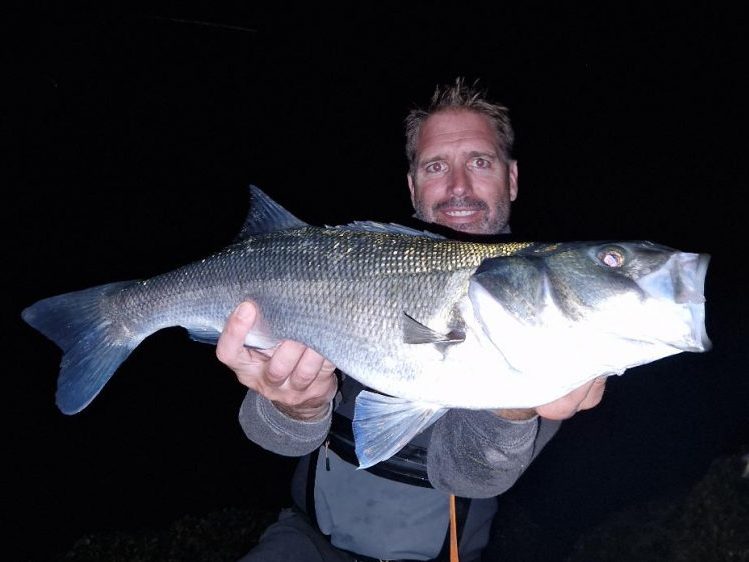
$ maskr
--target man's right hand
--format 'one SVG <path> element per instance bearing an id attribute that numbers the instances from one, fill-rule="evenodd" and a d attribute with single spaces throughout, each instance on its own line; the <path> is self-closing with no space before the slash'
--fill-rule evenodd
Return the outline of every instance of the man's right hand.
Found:
<path id="1" fill-rule="evenodd" d="M 241 303 L 229 317 L 217 344 L 216 352 L 218 359 L 235 372 L 239 382 L 272 401 L 279 410 L 291 418 L 308 421 L 319 419 L 326 415 L 330 404 L 337 390 L 337 379 L 334 373 L 335 366 L 315 351 L 298 342 L 285 340 L 272 349 L 260 351 L 244 347 L 245 338 L 257 319 L 259 310 L 252 301 Z"/>

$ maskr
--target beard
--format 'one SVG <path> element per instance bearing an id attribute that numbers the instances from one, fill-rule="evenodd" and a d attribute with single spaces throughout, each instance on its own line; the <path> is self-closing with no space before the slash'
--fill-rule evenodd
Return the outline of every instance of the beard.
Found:
<path id="1" fill-rule="evenodd" d="M 422 221 L 440 224 L 458 231 L 475 234 L 500 234 L 509 233 L 510 203 L 502 199 L 498 201 L 493 209 L 484 200 L 468 197 L 454 197 L 435 204 L 430 208 L 419 198 L 414 200 L 415 217 Z M 482 213 L 477 221 L 464 223 L 446 223 L 437 219 L 445 209 L 473 211 L 478 211 Z"/>

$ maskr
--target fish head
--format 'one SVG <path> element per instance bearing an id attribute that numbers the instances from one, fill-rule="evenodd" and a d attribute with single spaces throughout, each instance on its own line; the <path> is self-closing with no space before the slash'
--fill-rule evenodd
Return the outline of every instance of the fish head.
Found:
<path id="1" fill-rule="evenodd" d="M 475 315 L 485 334 L 502 353 L 513 368 L 521 372 L 538 372 L 548 369 L 579 373 L 581 382 L 602 374 L 621 374 L 626 368 L 684 351 L 706 351 L 711 345 L 705 330 L 704 285 L 709 255 L 688 253 L 645 241 L 626 242 L 582 242 L 535 245 L 512 256 L 489 258 L 482 263 L 471 278 L 468 295 Z"/>

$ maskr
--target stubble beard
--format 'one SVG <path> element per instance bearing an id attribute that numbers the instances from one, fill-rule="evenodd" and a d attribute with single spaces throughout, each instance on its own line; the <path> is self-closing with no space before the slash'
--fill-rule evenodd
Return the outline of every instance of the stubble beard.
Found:
<path id="1" fill-rule="evenodd" d="M 505 234 L 510 233 L 509 221 L 510 215 L 510 204 L 500 200 L 495 207 L 493 214 L 487 212 L 489 208 L 488 204 L 481 199 L 453 198 L 433 205 L 429 213 L 425 212 L 427 206 L 417 197 L 414 202 L 415 211 L 415 217 L 425 222 L 440 224 L 457 231 L 473 234 Z M 483 211 L 481 219 L 478 223 L 446 224 L 435 220 L 440 214 L 441 209 L 447 207 L 458 207 L 468 210 L 478 210 Z"/>

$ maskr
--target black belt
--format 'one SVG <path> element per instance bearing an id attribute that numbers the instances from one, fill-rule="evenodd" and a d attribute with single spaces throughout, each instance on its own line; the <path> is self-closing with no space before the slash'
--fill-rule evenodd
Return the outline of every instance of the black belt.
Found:
<path id="1" fill-rule="evenodd" d="M 378 476 L 412 485 L 431 488 L 426 469 L 427 452 L 424 447 L 408 444 L 398 452 L 388 459 L 365 469 L 369 472 Z M 350 419 L 334 412 L 332 418 L 332 423 L 328 438 L 330 447 L 339 457 L 355 466 L 359 464 L 356 456 L 354 438 Z"/>

